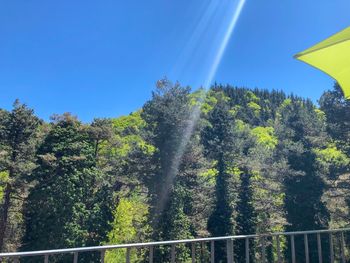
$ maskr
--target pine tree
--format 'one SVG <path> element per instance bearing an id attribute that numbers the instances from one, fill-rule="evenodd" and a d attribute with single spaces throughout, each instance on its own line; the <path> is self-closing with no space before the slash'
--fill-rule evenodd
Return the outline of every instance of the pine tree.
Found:
<path id="1" fill-rule="evenodd" d="M 37 140 L 38 128 L 40 124 L 39 119 L 34 114 L 33 110 L 16 100 L 14 104 L 12 112 L 0 111 L 0 153 L 1 157 L 0 166 L 0 171 L 6 178 L 3 189 L 3 200 L 0 200 L 0 251 L 12 250 L 16 249 L 19 244 L 22 233 L 21 229 L 22 225 L 22 208 L 23 200 L 26 196 L 27 187 L 26 178 L 31 172 L 34 167 L 34 154 Z"/>
<path id="2" fill-rule="evenodd" d="M 322 198 L 323 194 L 326 189 L 324 174 L 317 168 L 316 157 L 314 150 L 325 142 L 326 138 L 324 123 L 318 117 L 315 108 L 310 101 L 303 101 L 292 98 L 283 103 L 280 113 L 278 135 L 282 148 L 280 154 L 284 153 L 289 165 L 291 169 L 290 173 L 286 175 L 284 179 L 285 199 L 285 206 L 288 224 L 285 229 L 288 231 L 301 231 L 311 229 L 323 229 L 328 228 L 329 217 L 329 213 Z M 310 236 L 310 262 L 317 261 L 316 244 L 316 240 Z M 297 254 L 297 258 L 304 259 L 303 240 L 297 239 L 295 245 L 295 249 Z M 286 253 L 290 256 L 290 244 Z M 326 254 L 327 249 L 323 250 Z M 324 240 L 325 244 L 328 240 Z"/>
<path id="3" fill-rule="evenodd" d="M 208 118 L 209 124 L 203 131 L 202 141 L 205 148 L 206 156 L 216 162 L 216 167 L 217 173 L 215 191 L 215 204 L 211 215 L 208 220 L 208 230 L 212 236 L 225 236 L 234 234 L 234 213 L 237 200 L 237 196 L 240 172 L 237 168 L 237 164 L 234 163 L 240 144 L 236 138 L 234 127 L 234 119 L 230 112 L 227 104 L 224 100 L 220 100 L 215 106 Z M 220 242 L 216 242 L 215 251 L 216 262 L 223 262 L 226 258 L 225 245 Z"/>
<path id="4" fill-rule="evenodd" d="M 252 175 L 247 170 L 243 170 L 240 175 L 241 184 L 240 186 L 236 211 L 237 211 L 235 234 L 240 235 L 245 235 L 255 233 L 256 225 L 256 212 L 254 209 L 252 197 L 253 197 L 253 190 L 251 184 L 251 179 Z M 240 241 L 235 247 L 235 253 L 237 257 L 237 262 L 244 262 L 246 257 L 245 252 L 246 247 L 244 242 Z M 250 245 L 250 262 L 254 262 L 254 249 L 252 249 L 252 245 Z"/>
<path id="5" fill-rule="evenodd" d="M 163 80 L 158 82 L 157 90 L 153 94 L 152 99 L 143 108 L 141 116 L 147 123 L 146 130 L 148 140 L 156 149 L 152 157 L 152 167 L 149 171 L 147 182 L 151 202 L 150 215 L 150 220 L 153 231 L 152 238 L 156 240 L 168 240 L 188 238 L 192 236 L 190 217 L 191 212 L 187 203 L 191 203 L 190 189 L 197 176 L 200 163 L 194 164 L 192 156 L 194 145 L 183 141 L 184 134 L 188 126 L 192 120 L 190 119 L 189 88 L 183 88 L 177 84 L 173 85 L 168 80 Z M 188 256 L 188 252 L 186 246 L 179 246 L 177 249 L 178 260 L 184 261 Z M 167 262 L 169 254 L 165 247 L 157 257 L 162 262 Z"/>
<path id="6" fill-rule="evenodd" d="M 320 99 L 320 109 L 325 113 L 326 117 L 327 126 L 327 130 L 329 134 L 337 144 L 337 146 L 341 149 L 348 155 L 350 155 L 350 100 L 345 99 L 340 86 L 336 84 L 333 90 L 325 92 Z"/>

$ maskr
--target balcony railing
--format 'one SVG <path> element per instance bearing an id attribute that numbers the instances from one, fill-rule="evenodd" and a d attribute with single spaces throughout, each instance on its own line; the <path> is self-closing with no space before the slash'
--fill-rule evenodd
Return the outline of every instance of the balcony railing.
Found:
<path id="1" fill-rule="evenodd" d="M 259 258 L 253 262 L 268 262 L 267 251 L 269 247 L 274 246 L 275 256 L 274 254 L 275 261 L 280 263 L 285 262 L 303 262 L 310 263 L 310 237 L 316 240 L 317 244 L 313 244 L 317 252 L 318 263 L 327 262 L 333 263 L 338 262 L 345 263 L 347 250 L 345 235 L 350 235 L 350 228 L 343 229 L 323 230 L 288 232 L 283 232 L 263 234 L 245 235 L 205 238 L 168 241 L 114 245 L 61 249 L 24 252 L 4 253 L 0 253 L 1 262 L 7 259 L 11 262 L 19 262 L 20 258 L 33 256 L 42 257 L 43 263 L 49 263 L 50 256 L 59 255 L 64 255 L 71 254 L 73 263 L 77 263 L 81 254 L 85 252 L 98 252 L 100 255 L 100 262 L 105 262 L 106 251 L 121 249 L 126 249 L 125 262 L 130 263 L 131 251 L 134 250 L 146 249 L 148 251 L 147 256 L 150 263 L 154 262 L 154 250 L 165 245 L 170 247 L 169 259 L 171 263 L 179 262 L 176 256 L 176 250 L 179 245 L 187 245 L 190 250 L 190 257 L 194 263 L 198 260 L 198 244 L 202 248 L 200 254 L 203 258 L 203 247 L 208 246 L 208 254 L 202 262 L 215 262 L 215 248 L 216 242 L 225 242 L 225 257 L 228 263 L 237 262 L 234 250 L 236 242 L 243 242 L 244 252 L 244 261 L 248 263 L 252 261 L 251 244 L 258 241 L 259 246 L 255 246 L 255 251 L 254 256 Z M 296 258 L 301 253 L 296 253 L 296 237 L 303 242 L 303 258 Z M 288 246 L 281 249 L 281 240 Z M 327 259 L 324 259 L 324 255 L 323 250 L 327 250 Z M 286 259 L 289 253 L 289 260 Z"/>

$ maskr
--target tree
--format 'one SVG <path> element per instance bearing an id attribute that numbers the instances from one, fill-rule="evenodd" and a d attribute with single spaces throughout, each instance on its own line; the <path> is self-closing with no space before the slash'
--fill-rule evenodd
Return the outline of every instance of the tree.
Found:
<path id="1" fill-rule="evenodd" d="M 38 158 L 37 167 L 30 178 L 36 183 L 31 190 L 25 205 L 25 221 L 26 229 L 23 241 L 22 250 L 35 250 L 94 245 L 98 245 L 106 236 L 109 226 L 108 222 L 112 219 L 111 211 L 108 206 L 110 202 L 106 189 L 101 181 L 103 174 L 96 168 L 95 149 L 93 141 L 89 136 L 88 129 L 72 116 L 67 114 L 54 117 L 51 130 L 39 148 L 37 154 Z M 67 258 L 58 256 L 51 260 L 55 262 L 66 262 Z M 89 262 L 93 259 L 94 255 L 88 254 L 83 262 Z"/>
<path id="2" fill-rule="evenodd" d="M 335 83 L 334 90 L 325 92 L 321 97 L 319 102 L 320 104 L 320 108 L 325 114 L 327 126 L 327 130 L 330 135 L 340 148 L 348 155 L 350 155 L 350 100 L 345 99 L 343 95 L 342 91 L 339 85 Z"/>
<path id="3" fill-rule="evenodd" d="M 0 251 L 15 250 L 19 244 L 22 232 L 22 208 L 23 200 L 26 196 L 27 187 L 26 178 L 31 172 L 34 167 L 34 154 L 38 136 L 38 128 L 40 124 L 40 120 L 35 116 L 33 110 L 16 100 L 13 105 L 13 110 L 9 112 L 2 110 L 0 112 L 0 152 L 1 158 L 0 165 L 0 169 L 3 179 L 3 197 L 0 201 Z"/>
<path id="4" fill-rule="evenodd" d="M 237 202 L 237 196 L 240 177 L 240 171 L 235 161 L 239 155 L 240 148 L 241 144 L 236 135 L 234 127 L 235 122 L 233 117 L 229 111 L 229 108 L 225 100 L 221 98 L 210 113 L 208 118 L 209 124 L 203 131 L 202 139 L 205 149 L 205 154 L 216 163 L 215 167 L 217 171 L 215 190 L 215 202 L 213 211 L 208 220 L 208 229 L 212 236 L 225 236 L 234 234 L 234 213 Z M 217 262 L 222 262 L 226 259 L 225 246 L 219 242 L 216 242 L 215 251 L 215 257 Z"/>
<path id="5" fill-rule="evenodd" d="M 288 224 L 285 229 L 288 231 L 301 231 L 311 229 L 323 229 L 328 228 L 329 217 L 329 213 L 322 198 L 323 194 L 326 189 L 325 176 L 317 165 L 314 149 L 319 147 L 327 142 L 325 130 L 325 124 L 323 120 L 319 118 L 317 111 L 310 101 L 304 101 L 292 98 L 287 100 L 281 105 L 276 132 L 281 142 L 279 150 L 279 154 L 285 156 L 291 169 L 284 179 L 285 203 Z M 312 239 L 310 243 L 310 262 L 317 261 L 317 253 L 316 240 Z M 304 258 L 303 241 L 299 238 L 294 245 L 297 252 L 297 258 Z M 287 251 L 287 255 L 290 256 L 290 244 Z M 327 248 L 323 251 L 327 254 Z M 323 241 L 327 244 L 327 239 Z"/>
<path id="6" fill-rule="evenodd" d="M 95 119 L 92 123 L 89 128 L 90 136 L 93 139 L 94 143 L 94 154 L 96 159 L 98 159 L 100 150 L 108 140 L 110 140 L 112 136 L 113 131 L 112 122 L 110 119 Z"/>
<path id="7" fill-rule="evenodd" d="M 255 217 L 246 220 L 248 221 L 255 220 L 254 228 L 256 233 L 283 232 L 286 224 L 286 213 L 284 207 L 284 200 L 285 198 L 283 184 L 284 175 L 288 174 L 289 168 L 285 159 L 277 153 L 276 149 L 278 141 L 275 136 L 273 127 L 263 127 L 259 126 L 251 129 L 251 134 L 255 139 L 254 144 L 249 150 L 245 160 L 245 166 L 250 175 L 250 186 L 251 190 L 250 203 L 253 207 Z M 266 246 L 266 257 L 267 261 L 272 262 L 277 259 L 276 250 L 276 245 L 273 240 L 265 238 L 258 241 L 255 247 L 255 252 L 260 251 L 263 244 Z"/>
<path id="8" fill-rule="evenodd" d="M 191 230 L 190 213 L 189 205 L 193 197 L 189 194 L 193 184 L 197 177 L 201 165 L 200 162 L 193 164 L 193 150 L 194 144 L 188 143 L 183 140 L 184 134 L 193 120 L 191 119 L 189 88 L 184 88 L 177 84 L 173 85 L 168 80 L 162 80 L 158 82 L 156 91 L 154 92 L 151 100 L 144 105 L 141 115 L 147 124 L 146 129 L 147 139 L 156 149 L 152 157 L 152 169 L 150 169 L 146 181 L 149 190 L 150 202 L 150 220 L 153 231 L 152 238 L 156 240 L 167 240 L 188 238 L 192 236 Z M 188 256 L 188 252 L 185 246 L 180 246 L 176 249 L 179 260 L 185 260 Z M 157 256 L 161 262 L 167 262 L 168 251 L 164 248 Z"/>
<path id="9" fill-rule="evenodd" d="M 319 101 L 320 105 L 320 109 L 323 114 L 326 121 L 327 131 L 332 140 L 325 148 L 316 149 L 317 160 L 320 164 L 328 173 L 328 190 L 325 194 L 325 198 L 327 201 L 327 206 L 330 211 L 331 217 L 331 227 L 333 228 L 348 227 L 350 216 L 350 197 L 349 193 L 350 185 L 350 177 L 349 179 L 350 170 L 350 101 L 345 98 L 339 85 L 335 83 L 333 90 L 324 92 Z"/>
<path id="10" fill-rule="evenodd" d="M 117 207 L 114 212 L 114 219 L 111 224 L 112 228 L 108 235 L 108 244 L 116 244 L 131 243 L 137 241 L 141 242 L 145 240 L 149 230 L 149 226 L 147 223 L 148 208 L 147 204 L 140 194 L 136 192 L 127 198 L 121 198 Z M 126 254 L 126 250 L 116 250 L 112 251 L 108 251 L 105 258 L 106 262 L 121 263 L 125 262 Z M 130 258 L 133 262 L 141 262 L 145 253 L 143 252 L 133 250 L 131 253 Z"/>

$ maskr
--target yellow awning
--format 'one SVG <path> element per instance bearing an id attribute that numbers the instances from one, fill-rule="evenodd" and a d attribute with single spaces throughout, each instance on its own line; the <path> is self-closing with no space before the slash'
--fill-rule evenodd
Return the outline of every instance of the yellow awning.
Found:
<path id="1" fill-rule="evenodd" d="M 342 88 L 346 99 L 350 99 L 350 26 L 344 30 L 338 33 L 308 49 L 296 55 L 295 58 L 296 58 L 304 62 L 321 70 L 335 79 L 339 84 Z"/>

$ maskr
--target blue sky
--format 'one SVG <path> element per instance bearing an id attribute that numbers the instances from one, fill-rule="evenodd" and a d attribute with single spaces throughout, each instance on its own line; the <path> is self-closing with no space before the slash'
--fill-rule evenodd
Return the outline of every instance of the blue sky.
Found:
<path id="1" fill-rule="evenodd" d="M 0 2 L 0 107 L 10 109 L 13 101 L 17 98 L 34 108 L 37 114 L 46 120 L 54 113 L 72 112 L 85 122 L 90 121 L 95 117 L 114 117 L 127 114 L 139 108 L 149 97 L 156 81 L 164 76 L 196 88 L 204 83 L 227 22 L 234 0 L 146 0 L 74 1 L 14 0 Z M 254 88 L 279 89 L 317 100 L 323 91 L 332 87 L 334 81 L 322 73 L 292 58 L 294 54 L 339 31 L 350 25 L 350 0 L 247 0 L 214 79 L 218 83 L 229 84 Z M 221 4 L 213 11 L 210 6 L 219 1 Z M 213 15 L 206 19 L 208 13 Z"/>

